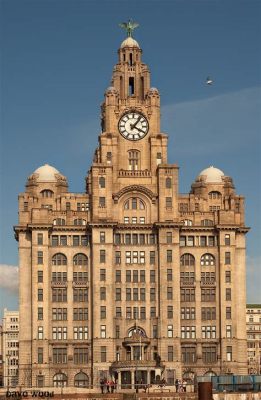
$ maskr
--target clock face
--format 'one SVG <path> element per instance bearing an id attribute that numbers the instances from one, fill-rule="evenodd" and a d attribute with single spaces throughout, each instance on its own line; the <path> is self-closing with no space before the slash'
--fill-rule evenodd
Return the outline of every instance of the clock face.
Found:
<path id="1" fill-rule="evenodd" d="M 136 141 L 141 139 L 145 137 L 148 132 L 149 128 L 148 120 L 146 119 L 144 115 L 138 112 L 132 111 L 127 113 L 126 113 L 120 118 L 118 126 L 119 130 L 119 131 L 123 137 L 129 140 Z"/>

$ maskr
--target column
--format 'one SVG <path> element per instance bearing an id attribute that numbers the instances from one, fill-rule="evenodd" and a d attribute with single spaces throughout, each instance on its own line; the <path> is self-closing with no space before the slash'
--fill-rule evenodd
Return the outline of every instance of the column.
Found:
<path id="1" fill-rule="evenodd" d="M 135 382 L 136 384 L 135 379 L 135 371 L 133 370 L 131 370 L 131 384 L 132 388 L 136 389 L 135 388 Z"/>
<path id="2" fill-rule="evenodd" d="M 121 371 L 118 371 L 118 382 L 117 383 L 118 389 L 121 389 Z"/>

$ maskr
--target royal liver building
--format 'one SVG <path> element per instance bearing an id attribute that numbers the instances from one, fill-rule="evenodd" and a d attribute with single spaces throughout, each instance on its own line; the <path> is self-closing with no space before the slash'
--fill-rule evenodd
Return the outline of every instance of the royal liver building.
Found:
<path id="1" fill-rule="evenodd" d="M 19 245 L 20 271 L 20 381 L 23 386 L 75 386 L 88 387 L 99 384 L 101 377 L 117 380 L 119 386 L 129 387 L 137 382 L 152 383 L 163 378 L 171 385 L 176 378 L 194 379 L 195 375 L 229 373 L 242 374 L 247 372 L 246 330 L 245 313 L 246 296 L 245 245 L 244 198 L 236 194 L 232 179 L 214 166 L 204 169 L 192 184 L 190 194 L 179 194 L 178 178 L 179 170 L 177 164 L 169 164 L 167 155 L 168 137 L 160 128 L 160 92 L 150 85 L 150 70 L 142 60 L 142 49 L 133 37 L 131 25 L 127 36 L 118 49 L 118 61 L 114 68 L 111 86 L 105 91 L 101 120 L 102 130 L 99 136 L 99 144 L 86 179 L 86 191 L 82 193 L 69 193 L 67 180 L 58 170 L 47 164 L 35 170 L 27 180 L 25 192 L 19 195 L 19 224 L 14 228 Z"/>

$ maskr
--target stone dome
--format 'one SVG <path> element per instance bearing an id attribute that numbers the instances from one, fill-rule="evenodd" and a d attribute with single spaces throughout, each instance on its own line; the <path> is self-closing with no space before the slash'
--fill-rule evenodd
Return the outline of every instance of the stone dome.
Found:
<path id="1" fill-rule="evenodd" d="M 122 48 L 127 47 L 135 47 L 140 48 L 140 47 L 137 41 L 131 37 L 128 37 L 122 42 L 120 47 Z"/>
<path id="2" fill-rule="evenodd" d="M 46 164 L 34 170 L 33 174 L 28 177 L 28 184 L 31 183 L 42 183 L 46 182 L 51 183 L 56 183 L 67 184 L 67 182 L 66 177 L 65 177 L 55 168 L 47 164 Z"/>
<path id="3" fill-rule="evenodd" d="M 215 166 L 210 166 L 199 173 L 197 180 L 201 180 L 202 177 L 204 179 L 206 183 L 221 183 L 223 182 L 222 177 L 224 177 L 224 173 L 220 169 L 213 167 Z"/>

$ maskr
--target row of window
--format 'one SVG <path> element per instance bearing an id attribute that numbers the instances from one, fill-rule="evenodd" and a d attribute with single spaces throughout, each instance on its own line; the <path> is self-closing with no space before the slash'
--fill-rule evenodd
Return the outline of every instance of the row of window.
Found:
<path id="1" fill-rule="evenodd" d="M 52 235 L 51 238 L 51 246 L 55 247 L 58 246 L 65 246 L 69 245 L 76 246 L 86 246 L 89 244 L 89 240 L 88 236 L 84 235 L 75 235 L 71 236 L 61 235 Z"/>
<path id="2" fill-rule="evenodd" d="M 128 233 L 124 234 L 116 233 L 114 236 L 114 244 L 117 245 L 123 244 L 128 245 L 147 245 L 145 244 L 153 245 L 157 243 L 157 235 L 155 234 L 148 234 L 140 233 L 142 234 L 132 233 L 133 234 Z"/>

